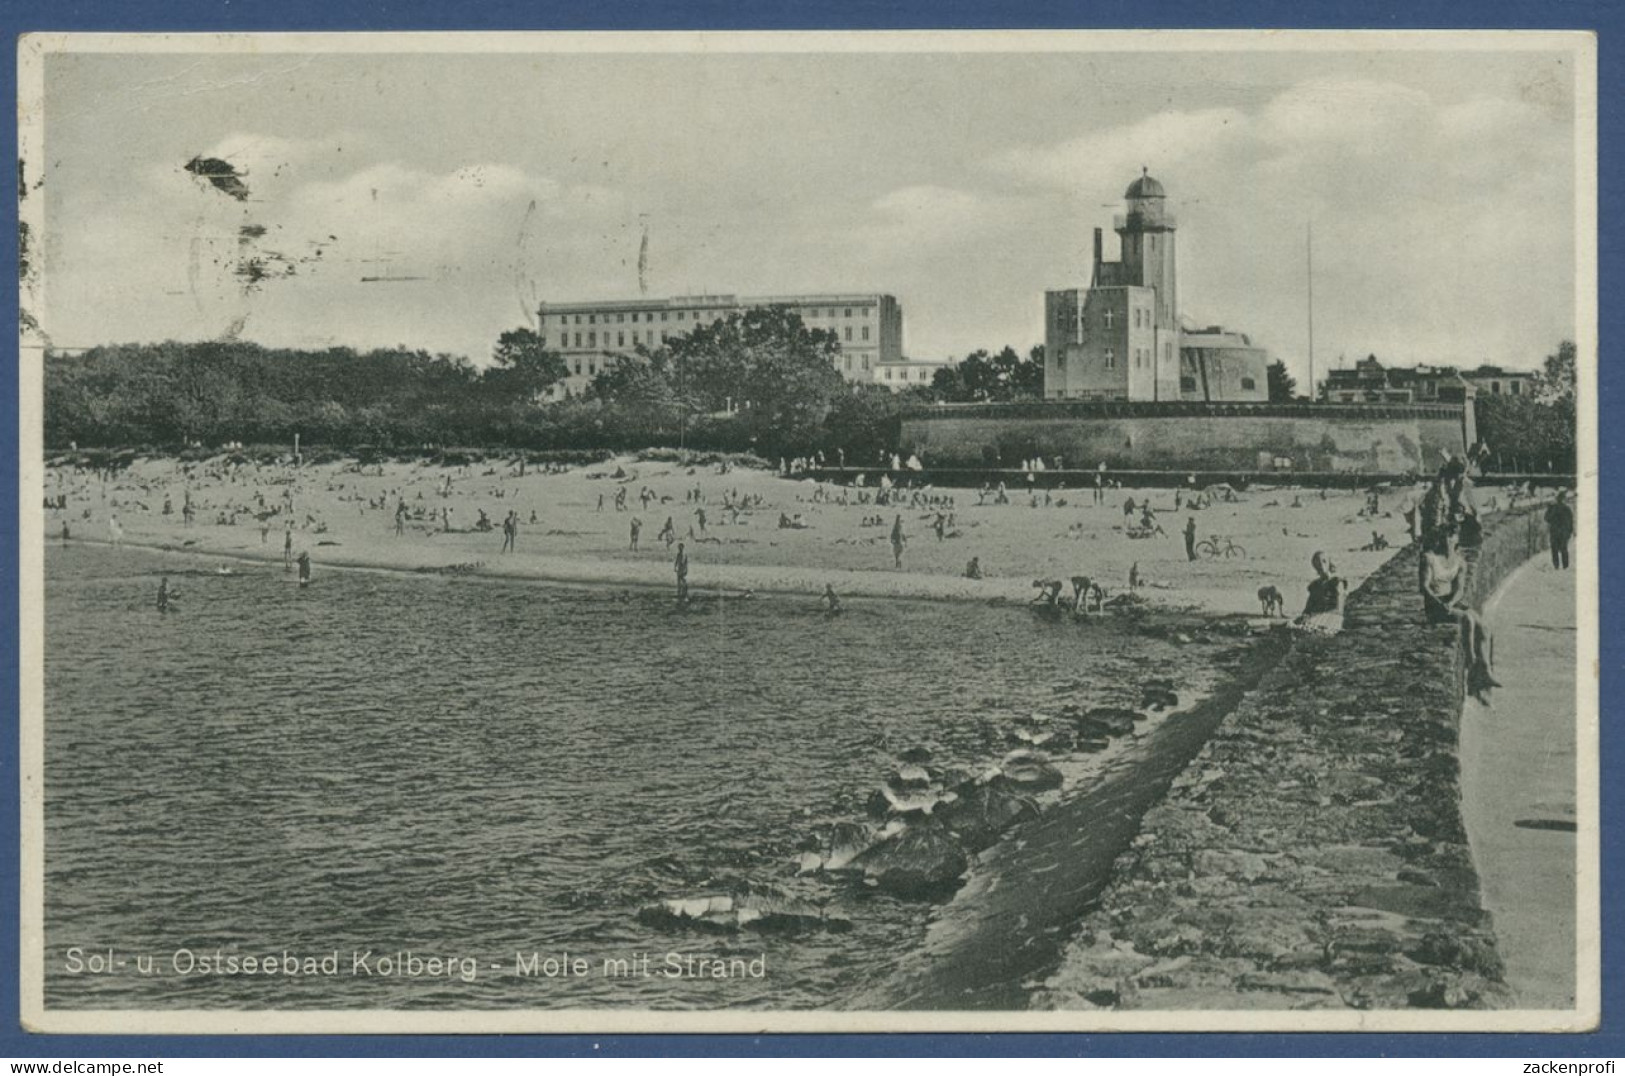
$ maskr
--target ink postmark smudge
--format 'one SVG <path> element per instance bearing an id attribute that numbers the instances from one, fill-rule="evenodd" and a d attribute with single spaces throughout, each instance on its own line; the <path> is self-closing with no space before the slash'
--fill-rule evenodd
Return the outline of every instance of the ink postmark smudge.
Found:
<path id="1" fill-rule="evenodd" d="M 210 184 L 217 190 L 239 201 L 247 201 L 250 193 L 248 186 L 243 182 L 243 175 L 229 162 L 216 157 L 193 157 L 185 166 L 185 170 Z"/>

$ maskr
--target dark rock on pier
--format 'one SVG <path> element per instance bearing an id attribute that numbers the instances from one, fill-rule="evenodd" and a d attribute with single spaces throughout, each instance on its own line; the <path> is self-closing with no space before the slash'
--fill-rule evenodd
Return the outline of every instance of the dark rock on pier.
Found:
<path id="1" fill-rule="evenodd" d="M 1144 720 L 1144 715 L 1136 711 L 1119 707 L 1097 707 L 1089 710 L 1076 719 L 1076 728 L 1079 735 L 1086 738 L 1102 739 L 1111 737 L 1132 735 L 1136 721 Z"/>
<path id="2" fill-rule="evenodd" d="M 929 899 L 945 895 L 958 886 L 969 864 L 966 853 L 945 826 L 932 820 L 908 826 L 899 832 L 873 845 L 853 860 L 852 866 L 861 869 L 866 883 L 891 894 L 903 897 Z"/>
<path id="3" fill-rule="evenodd" d="M 1004 777 L 996 776 L 984 781 L 968 782 L 955 787 L 956 800 L 938 813 L 939 819 L 967 851 L 975 853 L 989 847 L 1006 831 L 1024 821 L 1038 817 L 1039 810 L 1035 802 Z"/>
<path id="4" fill-rule="evenodd" d="M 1033 792 L 1059 788 L 1063 783 L 1063 776 L 1046 755 L 1040 752 L 1025 750 L 1019 750 L 1010 753 L 1001 764 L 1000 770 L 1005 779 L 1025 791 Z"/>

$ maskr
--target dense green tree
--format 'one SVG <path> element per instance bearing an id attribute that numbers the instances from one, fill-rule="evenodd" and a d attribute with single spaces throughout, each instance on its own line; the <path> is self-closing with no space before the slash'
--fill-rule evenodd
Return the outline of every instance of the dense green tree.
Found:
<path id="1" fill-rule="evenodd" d="M 1267 366 L 1268 400 L 1272 402 L 1290 402 L 1296 398 L 1297 383 L 1288 370 L 1284 361 L 1278 360 Z"/>
<path id="2" fill-rule="evenodd" d="M 531 329 L 519 328 L 501 334 L 492 354 L 494 366 L 485 373 L 484 381 L 498 391 L 532 401 L 550 387 L 567 376 L 568 369 L 562 356 L 546 347 L 542 337 Z"/>
<path id="3" fill-rule="evenodd" d="M 1542 370 L 1536 379 L 1536 394 L 1543 401 L 1573 406 L 1577 389 L 1576 346 L 1572 341 L 1565 340 L 1560 343 L 1556 353 L 1546 356 Z"/>
<path id="4" fill-rule="evenodd" d="M 1488 467 L 1502 472 L 1573 473 L 1576 468 L 1576 425 L 1577 355 L 1574 343 L 1565 340 L 1546 358 L 1531 395 L 1477 394 L 1474 407 L 1479 438 L 1489 449 Z"/>
<path id="5" fill-rule="evenodd" d="M 879 454 L 896 449 L 899 417 L 906 408 L 932 403 L 931 389 L 911 388 L 897 392 L 880 385 L 853 385 L 853 390 L 842 394 L 836 399 L 826 419 L 826 450 L 841 450 L 849 464 L 870 466 Z"/>
<path id="6" fill-rule="evenodd" d="M 737 313 L 671 340 L 662 349 L 661 366 L 673 381 L 680 404 L 685 410 L 685 428 L 701 415 L 731 415 L 731 423 L 747 442 L 773 454 L 803 453 L 818 447 L 826 416 L 834 400 L 847 388 L 835 365 L 841 354 L 834 333 L 808 329 L 798 314 L 786 307 L 767 307 Z"/>
<path id="7" fill-rule="evenodd" d="M 1478 437 L 1489 449 L 1487 469 L 1502 472 L 1573 473 L 1575 465 L 1575 431 L 1572 410 L 1527 396 L 1480 394 L 1474 403 Z"/>
<path id="8" fill-rule="evenodd" d="M 933 377 L 932 388 L 937 397 L 946 402 L 1006 402 L 1019 399 L 1037 399 L 1043 395 L 1043 349 L 1036 346 L 1025 360 L 1012 348 L 1007 346 L 996 355 L 990 355 L 985 349 L 973 352 L 955 365 L 939 369 Z"/>

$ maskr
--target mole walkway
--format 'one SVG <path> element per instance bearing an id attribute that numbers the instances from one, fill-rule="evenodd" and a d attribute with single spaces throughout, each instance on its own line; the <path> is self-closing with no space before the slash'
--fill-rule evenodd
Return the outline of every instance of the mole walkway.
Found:
<path id="1" fill-rule="evenodd" d="M 1544 554 L 1517 568 L 1483 610 L 1494 637 L 1494 674 L 1501 683 L 1487 708 L 1469 697 L 1462 710 L 1460 758 L 1464 823 L 1480 880 L 1482 905 L 1492 914 L 1507 983 L 1524 1009 L 1567 1009 L 1575 1006 L 1576 976 L 1576 594 L 1574 570 L 1557 571 Z"/>

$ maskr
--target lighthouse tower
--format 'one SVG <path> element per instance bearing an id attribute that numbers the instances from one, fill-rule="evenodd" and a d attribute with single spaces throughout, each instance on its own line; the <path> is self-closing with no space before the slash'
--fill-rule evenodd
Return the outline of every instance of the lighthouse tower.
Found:
<path id="1" fill-rule="evenodd" d="M 1142 174 L 1125 191 L 1126 213 L 1116 219 L 1114 229 L 1120 237 L 1121 249 L 1120 285 L 1155 288 L 1156 296 L 1154 320 L 1158 329 L 1176 332 L 1178 325 L 1175 234 L 1176 220 L 1166 207 L 1166 195 L 1162 184 L 1142 169 Z"/>
<path id="2" fill-rule="evenodd" d="M 1180 336 L 1176 278 L 1175 225 L 1162 184 L 1143 170 L 1125 191 L 1125 212 L 1114 221 L 1120 240 L 1120 260 L 1106 261 L 1102 229 L 1095 229 L 1092 280 L 1087 288 L 1046 292 L 1046 338 L 1045 397 L 1051 399 L 1152 401 L 1181 399 Z"/>

